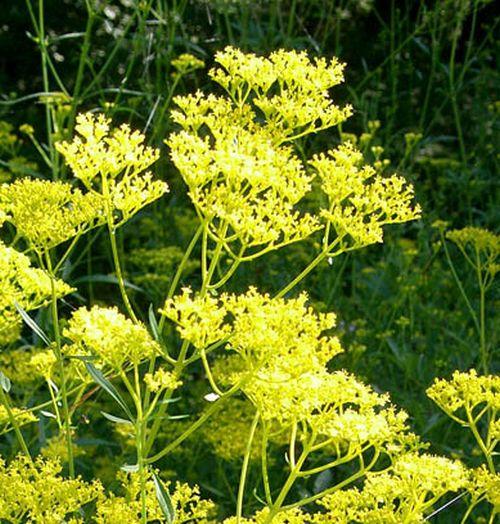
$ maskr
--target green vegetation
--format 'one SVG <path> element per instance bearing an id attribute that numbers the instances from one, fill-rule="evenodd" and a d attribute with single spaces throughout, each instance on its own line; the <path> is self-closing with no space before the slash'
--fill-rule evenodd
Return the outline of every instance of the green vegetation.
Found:
<path id="1" fill-rule="evenodd" d="M 488 0 L 399 1 L 339 0 L 28 0 L 4 6 L 0 31 L 0 459 L 0 523 L 154 522 L 247 524 L 394 523 L 494 523 L 500 513 L 498 458 L 500 395 L 498 347 L 498 160 L 499 130 L 498 15 Z"/>

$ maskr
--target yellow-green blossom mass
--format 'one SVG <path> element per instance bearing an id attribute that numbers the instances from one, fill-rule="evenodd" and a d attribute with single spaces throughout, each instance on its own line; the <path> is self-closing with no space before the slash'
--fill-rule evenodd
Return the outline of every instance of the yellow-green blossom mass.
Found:
<path id="1" fill-rule="evenodd" d="M 50 276 L 41 269 L 33 268 L 28 257 L 12 248 L 8 247 L 0 241 L 0 346 L 13 342 L 19 337 L 22 323 L 21 316 L 16 308 L 16 304 L 26 311 L 36 309 L 47 304 L 52 296 L 52 285 Z M 59 279 L 54 282 L 56 296 L 61 297 L 73 291 L 71 287 Z"/>
<path id="2" fill-rule="evenodd" d="M 413 187 L 397 174 L 387 177 L 379 176 L 371 165 L 362 165 L 363 155 L 348 142 L 326 153 L 314 156 L 310 164 L 317 170 L 323 191 L 328 196 L 328 207 L 321 211 L 322 218 L 333 225 L 338 237 L 350 236 L 355 246 L 362 246 L 383 241 L 383 225 L 414 220 L 420 216 L 420 206 L 412 204 L 413 198 Z"/>
<path id="3" fill-rule="evenodd" d="M 61 475 L 62 467 L 57 461 L 38 458 L 33 466 L 26 457 L 19 456 L 8 465 L 0 457 L 0 484 L 2 491 L 0 502 L 0 520 L 7 522 L 38 522 L 48 524 L 58 524 L 62 522 L 82 523 L 83 519 L 78 516 L 78 511 L 86 504 L 97 499 L 102 493 L 102 487 L 98 481 L 87 483 L 79 478 L 71 479 L 66 479 Z"/>
<path id="4" fill-rule="evenodd" d="M 158 344 L 154 341 L 144 326 L 133 322 L 122 314 L 115 308 L 106 308 L 95 306 L 89 310 L 85 308 L 79 308 L 73 314 L 62 334 L 73 343 L 67 350 L 76 355 L 87 354 L 96 356 L 100 365 L 106 364 L 115 369 L 121 369 L 123 365 L 129 362 L 137 364 L 144 359 L 154 357 L 160 350 Z"/>
<path id="5" fill-rule="evenodd" d="M 18 234 L 26 239 L 35 250 L 42 252 L 55 246 L 104 222 L 104 201 L 98 194 L 87 193 L 83 194 L 80 190 L 74 188 L 68 183 L 34 179 L 22 178 L 10 184 L 5 184 L 0 187 L 0 203 L 7 215 L 7 220 L 15 226 Z"/>
<path id="6" fill-rule="evenodd" d="M 302 240 L 326 226 L 329 235 L 331 223 L 339 237 L 351 236 L 356 247 L 382 241 L 382 225 L 416 219 L 420 213 L 419 206 L 412 206 L 413 188 L 397 175 L 386 178 L 377 175 L 375 168 L 361 165 L 362 155 L 349 144 L 343 145 L 325 155 L 316 155 L 310 163 L 304 161 L 293 144 L 297 139 L 339 124 L 351 115 L 351 107 L 340 108 L 330 98 L 329 89 L 342 82 L 344 65 L 335 60 L 312 59 L 304 52 L 278 50 L 265 58 L 228 47 L 215 55 L 216 66 L 209 74 L 226 92 L 226 96 L 206 95 L 201 92 L 174 98 L 177 108 L 172 113 L 172 118 L 182 129 L 168 137 L 171 158 L 186 182 L 191 200 L 210 237 L 221 243 L 230 256 L 253 258 L 273 249 Z M 301 209 L 304 198 L 310 191 L 317 172 L 328 199 L 328 208 L 313 211 Z"/>
<path id="7" fill-rule="evenodd" d="M 159 151 L 144 144 L 145 136 L 137 131 L 132 131 L 128 125 L 124 124 L 117 128 L 110 128 L 111 121 L 101 114 L 85 113 L 77 116 L 76 135 L 72 142 L 58 142 L 55 147 L 64 157 L 74 174 L 84 185 L 89 192 L 99 195 L 103 198 L 109 221 L 109 214 L 115 227 L 120 226 L 142 208 L 160 197 L 169 190 L 166 183 L 153 180 L 151 172 L 146 171 L 159 157 Z"/>

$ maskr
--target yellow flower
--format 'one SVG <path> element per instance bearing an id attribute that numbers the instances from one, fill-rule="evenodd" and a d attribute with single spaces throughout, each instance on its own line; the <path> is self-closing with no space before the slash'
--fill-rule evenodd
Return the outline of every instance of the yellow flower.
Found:
<path id="1" fill-rule="evenodd" d="M 487 273 L 483 278 L 485 288 L 489 288 L 496 274 L 500 271 L 500 265 L 497 261 L 500 251 L 500 235 L 497 235 L 485 229 L 476 227 L 466 227 L 460 230 L 454 230 L 450 231 L 445 235 L 448 239 L 456 244 L 464 256 L 466 261 L 476 270 Z"/>
<path id="2" fill-rule="evenodd" d="M 309 515 L 298 509 L 293 508 L 293 509 L 284 510 L 274 516 L 272 520 L 273 524 L 306 524 L 311 522 Z M 269 508 L 264 508 L 256 513 L 252 518 L 245 518 L 239 519 L 236 517 L 230 517 L 224 520 L 222 524 L 266 524 L 269 514 Z"/>
<path id="3" fill-rule="evenodd" d="M 159 346 L 151 337 L 143 325 L 134 323 L 123 315 L 115 308 L 105 308 L 94 306 L 89 310 L 82 308 L 75 311 L 69 321 L 63 335 L 74 344 L 68 349 L 73 354 L 88 354 L 96 356 L 104 363 L 116 369 L 121 369 L 125 363 L 130 362 L 137 364 L 144 359 L 152 357 L 160 351 Z"/>
<path id="4" fill-rule="evenodd" d="M 37 458 L 33 466 L 26 457 L 19 456 L 8 465 L 0 458 L 0 486 L 2 486 L 2 495 L 0 503 L 0 519 L 9 522 L 38 522 L 48 524 L 57 524 L 68 519 L 85 505 L 99 497 L 102 492 L 102 487 L 98 481 L 87 483 L 80 478 L 66 479 L 61 476 L 62 466 L 56 461 Z"/>
<path id="5" fill-rule="evenodd" d="M 173 390 L 179 387 L 182 383 L 182 381 L 178 380 L 173 373 L 160 368 L 152 374 L 148 372 L 144 377 L 144 381 L 150 391 L 155 392 L 167 389 Z"/>
<path id="6" fill-rule="evenodd" d="M 299 137 L 333 126 L 346 119 L 352 113 L 350 108 L 340 109 L 330 101 L 327 90 L 343 80 L 343 65 L 334 60 L 328 63 L 323 59 L 310 60 L 305 52 L 278 51 L 265 58 L 229 47 L 216 54 L 215 61 L 223 67 L 212 69 L 209 75 L 227 91 L 228 97 L 205 96 L 199 91 L 192 95 L 174 98 L 179 110 L 172 111 L 172 117 L 184 130 L 171 135 L 167 142 L 170 147 L 172 160 L 181 173 L 189 188 L 189 194 L 199 214 L 206 222 L 213 237 L 222 239 L 228 252 L 232 254 L 230 244 L 238 243 L 241 249 L 254 248 L 250 256 L 257 256 L 268 250 L 304 239 L 321 228 L 316 218 L 306 213 L 301 215 L 296 207 L 310 189 L 312 178 L 291 146 L 283 145 Z"/>
<path id="7" fill-rule="evenodd" d="M 259 57 L 251 53 L 245 53 L 233 47 L 226 47 L 223 51 L 216 54 L 215 61 L 223 67 L 210 70 L 210 76 L 225 89 L 236 105 L 240 106 L 245 103 L 251 92 L 255 97 L 254 104 L 265 116 L 267 129 L 273 134 L 276 142 L 280 143 L 336 125 L 348 118 L 353 113 L 349 105 L 344 110 L 333 104 L 328 95 L 328 89 L 342 82 L 344 65 L 333 59 L 328 63 L 323 57 L 311 60 L 305 52 L 279 50 L 270 54 L 269 58 Z M 273 85 L 277 91 L 272 90 Z"/>
<path id="8" fill-rule="evenodd" d="M 195 348 L 200 349 L 206 348 L 211 344 L 225 338 L 229 332 L 229 327 L 223 323 L 227 312 L 219 304 L 218 300 L 206 294 L 203 298 L 196 296 L 192 299 L 192 290 L 188 288 L 182 288 L 182 294 L 166 301 L 163 308 L 159 312 L 177 324 L 177 329 L 183 339 L 189 341 Z"/>
<path id="9" fill-rule="evenodd" d="M 5 184 L 0 187 L 0 204 L 8 215 L 7 219 L 15 226 L 18 234 L 24 237 L 39 252 L 49 249 L 104 222 L 104 213 L 103 200 L 98 194 L 84 194 L 67 183 L 24 178 L 17 180 L 11 184 Z"/>
<path id="10" fill-rule="evenodd" d="M 327 90 L 343 81 L 343 65 L 334 59 L 329 62 L 322 58 L 311 60 L 305 52 L 279 50 L 265 58 L 228 47 L 216 55 L 215 61 L 221 66 L 210 71 L 210 76 L 225 89 L 227 96 L 205 95 L 199 91 L 192 95 L 177 97 L 173 100 L 179 108 L 172 112 L 172 119 L 182 127 L 181 131 L 172 134 L 167 141 L 171 151 L 171 158 L 186 182 L 190 197 L 211 238 L 220 242 L 231 257 L 254 258 L 268 251 L 304 239 L 325 226 L 312 214 L 299 212 L 297 208 L 309 191 L 314 177 L 293 148 L 293 142 L 303 136 L 337 125 L 348 118 L 352 111 L 350 107 L 341 109 L 331 101 Z M 316 155 L 310 163 L 318 173 L 330 204 L 319 213 L 341 238 L 350 235 L 356 248 L 382 240 L 382 225 L 412 220 L 420 216 L 420 207 L 412 206 L 413 188 L 397 175 L 383 179 L 372 166 L 360 166 L 362 155 L 348 142 L 325 155 Z M 385 161 L 377 160 L 375 167 L 381 170 L 387 165 Z M 371 132 L 378 126 L 372 123 Z"/>
<path id="11" fill-rule="evenodd" d="M 477 406 L 488 407 L 497 412 L 500 410 L 500 377 L 492 375 L 481 376 L 477 374 L 476 370 L 472 369 L 468 372 L 463 372 L 455 371 L 450 380 L 436 379 L 431 387 L 427 389 L 427 395 L 442 409 L 448 413 L 454 413 L 461 408 L 472 410 Z"/>
<path id="12" fill-rule="evenodd" d="M 185 53 L 180 55 L 176 58 L 171 61 L 171 65 L 175 68 L 178 75 L 184 75 L 191 72 L 201 68 L 205 67 L 205 63 L 201 60 L 189 53 Z"/>
<path id="13" fill-rule="evenodd" d="M 22 319 L 16 308 L 16 304 L 28 311 L 44 306 L 48 303 L 52 295 L 52 289 L 51 278 L 43 270 L 32 267 L 28 257 L 12 248 L 7 247 L 0 240 L 0 346 L 13 342 L 19 337 L 22 324 Z M 61 297 L 73 291 L 73 289 L 62 281 L 56 279 L 55 284 L 56 297 Z"/>
<path id="14" fill-rule="evenodd" d="M 476 227 L 466 227 L 462 229 L 449 231 L 445 236 L 459 246 L 463 248 L 470 245 L 479 250 L 487 252 L 497 257 L 500 252 L 500 235 L 497 235 L 485 229 Z"/>
<path id="15" fill-rule="evenodd" d="M 118 522 L 124 522 L 132 524 L 141 524 L 140 478 L 137 473 L 125 475 L 121 474 L 120 478 L 125 495 L 124 497 L 111 495 L 98 501 L 96 521 L 97 524 L 114 524 Z M 216 523 L 211 518 L 214 512 L 214 505 L 211 501 L 202 499 L 197 486 L 192 487 L 185 483 L 178 482 L 174 483 L 166 482 L 163 487 L 170 493 L 170 498 L 176 515 L 175 522 L 190 522 L 198 524 Z M 164 517 L 159 505 L 153 480 L 148 478 L 146 484 L 146 496 L 147 522 L 155 521 L 164 522 Z"/>
<path id="16" fill-rule="evenodd" d="M 56 148 L 65 158 L 76 178 L 80 179 L 89 192 L 101 196 L 114 225 L 118 227 L 124 223 L 143 207 L 161 197 L 169 189 L 166 183 L 153 180 L 150 172 L 143 172 L 159 158 L 159 151 L 143 144 L 146 137 L 137 131 L 132 131 L 126 123 L 116 129 L 110 130 L 110 120 L 101 114 L 84 113 L 77 116 L 77 123 L 75 127 L 77 134 L 71 143 L 63 142 L 56 143 Z"/>
<path id="17" fill-rule="evenodd" d="M 484 465 L 470 471 L 470 482 L 468 489 L 472 496 L 473 500 L 477 500 L 485 496 L 489 503 L 493 505 L 494 509 L 497 513 L 500 511 L 500 473 L 494 474 L 488 471 Z"/>
<path id="18" fill-rule="evenodd" d="M 15 408 L 11 408 L 12 413 L 18 425 L 23 425 L 31 422 L 35 422 L 39 419 L 30 411 L 26 409 Z M 10 418 L 6 408 L 0 404 L 0 435 L 8 430 L 12 429 L 10 426 Z"/>
<path id="19" fill-rule="evenodd" d="M 324 191 L 328 198 L 328 207 L 321 211 L 322 217 L 332 224 L 338 237 L 350 236 L 355 246 L 359 247 L 383 241 L 383 228 L 384 224 L 400 223 L 415 219 L 420 216 L 420 206 L 412 206 L 413 188 L 401 177 L 394 175 L 387 178 L 381 177 L 372 166 L 362 164 L 362 155 L 350 142 L 324 154 L 316 155 L 310 163 L 317 171 Z"/>
<path id="20" fill-rule="evenodd" d="M 429 508 L 448 492 L 454 492 L 466 486 L 468 481 L 467 470 L 460 462 L 432 455 L 410 453 L 397 459 L 392 468 L 384 472 L 368 472 L 362 489 L 354 488 L 336 491 L 319 499 L 318 504 L 325 508 L 326 512 L 316 514 L 311 522 L 330 524 L 357 522 L 383 524 L 417 524 L 422 522 Z"/>
<path id="21" fill-rule="evenodd" d="M 311 176 L 306 173 L 302 164 L 291 148 L 273 146 L 266 133 L 253 129 L 247 130 L 233 120 L 238 118 L 227 113 L 228 121 L 218 118 L 215 125 L 220 126 L 214 134 L 215 141 L 212 147 L 206 137 L 204 139 L 185 130 L 170 136 L 168 143 L 171 149 L 171 157 L 189 187 L 189 195 L 199 214 L 209 225 L 212 235 L 220 237 L 227 242 L 237 242 L 247 248 L 255 247 L 257 253 L 267 247 L 275 247 L 304 239 L 320 228 L 317 220 L 307 213 L 302 215 L 294 208 L 311 188 Z"/>
<path id="22" fill-rule="evenodd" d="M 53 375 L 57 359 L 52 349 L 48 349 L 50 350 L 38 351 L 32 355 L 29 363 L 33 370 L 36 376 L 42 376 L 46 380 L 51 379 Z"/>

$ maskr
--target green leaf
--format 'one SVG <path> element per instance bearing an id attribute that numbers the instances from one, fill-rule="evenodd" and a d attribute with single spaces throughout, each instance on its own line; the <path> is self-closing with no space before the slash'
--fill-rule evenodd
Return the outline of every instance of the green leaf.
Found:
<path id="1" fill-rule="evenodd" d="M 131 421 L 118 417 L 103 411 L 101 411 L 101 413 L 104 417 L 112 422 L 119 424 L 124 424 L 133 425 Z"/>
<path id="2" fill-rule="evenodd" d="M 11 388 L 11 383 L 9 378 L 0 371 L 0 385 L 5 392 L 8 394 Z"/>
<path id="3" fill-rule="evenodd" d="M 117 390 L 104 376 L 92 363 L 86 361 L 85 365 L 87 370 L 95 382 L 99 385 L 117 402 L 127 415 L 131 421 L 133 420 L 133 416 L 126 403 Z"/>
<path id="4" fill-rule="evenodd" d="M 79 277 L 73 281 L 74 284 L 90 282 L 105 283 L 114 284 L 119 285 L 119 281 L 117 277 L 113 275 L 94 274 L 89 276 Z M 146 292 L 142 288 L 133 284 L 126 280 L 123 280 L 124 286 L 128 288 L 144 294 Z"/>
<path id="5" fill-rule="evenodd" d="M 174 524 L 176 516 L 174 508 L 170 497 L 167 491 L 164 487 L 162 483 L 155 473 L 153 473 L 153 479 L 155 487 L 156 495 L 159 504 L 163 514 L 168 524 Z"/>
<path id="6" fill-rule="evenodd" d="M 21 306 L 15 301 L 15 306 L 17 310 L 21 316 L 24 321 L 47 346 L 51 345 L 51 341 L 43 331 L 33 320 Z"/>
<path id="7" fill-rule="evenodd" d="M 40 413 L 44 416 L 48 418 L 50 418 L 57 419 L 56 415 L 53 413 L 45 410 L 41 410 Z"/>
<path id="8" fill-rule="evenodd" d="M 154 310 L 153 305 L 154 304 L 150 304 L 148 315 L 150 327 L 154 338 L 157 341 L 159 341 L 159 329 Z"/>
<path id="9" fill-rule="evenodd" d="M 121 470 L 130 473 L 137 472 L 139 468 L 137 464 L 133 465 L 128 465 L 126 464 L 120 468 Z"/>

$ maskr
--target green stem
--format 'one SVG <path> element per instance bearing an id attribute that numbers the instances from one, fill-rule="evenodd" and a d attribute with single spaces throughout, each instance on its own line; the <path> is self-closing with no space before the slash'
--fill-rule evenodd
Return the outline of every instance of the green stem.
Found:
<path id="1" fill-rule="evenodd" d="M 272 500 L 271 493 L 268 468 L 267 461 L 267 446 L 269 429 L 266 423 L 264 425 L 262 437 L 261 452 L 262 477 L 263 479 L 264 489 L 267 505 L 271 506 L 273 502 Z"/>
<path id="2" fill-rule="evenodd" d="M 315 436 L 314 433 L 305 445 L 303 450 L 295 465 L 291 469 L 290 473 L 287 479 L 274 503 L 270 508 L 269 514 L 263 524 L 268 524 L 272 522 L 274 518 L 280 511 L 283 503 L 286 497 L 299 475 L 302 467 L 309 454 L 311 446 L 314 444 Z"/>
<path id="3" fill-rule="evenodd" d="M 246 446 L 240 478 L 237 501 L 236 512 L 237 520 L 237 524 L 240 524 L 242 516 L 243 502 L 244 493 L 247 474 L 250 458 L 252 446 L 253 441 L 260 416 L 260 412 L 257 412 L 253 420 L 247 442 Z"/>
<path id="4" fill-rule="evenodd" d="M 380 455 L 380 453 L 377 449 L 372 460 L 367 466 L 360 467 L 362 468 L 357 472 L 338 484 L 327 489 L 321 492 L 311 496 L 301 499 L 301 500 L 286 506 L 283 506 L 282 510 L 287 510 L 306 505 L 317 500 L 330 493 L 337 491 L 350 484 L 354 482 L 365 475 L 367 471 L 371 470 L 377 461 Z"/>
<path id="5" fill-rule="evenodd" d="M 200 293 L 202 299 L 205 295 L 218 262 L 218 260 L 222 251 L 223 241 L 217 243 L 210 265 L 204 276 Z M 160 427 L 162 420 L 168 409 L 168 403 L 164 402 L 160 407 L 153 423 L 146 442 L 146 455 L 150 451 Z M 180 377 L 184 368 L 186 367 L 187 354 L 190 344 L 187 340 L 184 340 L 176 362 L 174 366 L 173 373 L 176 377 Z M 227 231 L 228 225 L 226 224 L 221 226 L 222 233 L 221 237 L 224 237 Z M 170 399 L 174 390 L 166 391 L 165 400 Z M 202 224 L 204 233 L 206 230 L 206 224 Z"/>
<path id="6" fill-rule="evenodd" d="M 13 412 L 9 401 L 7 396 L 4 391 L 2 386 L 0 384 L 0 400 L 6 409 L 9 421 L 15 432 L 19 443 L 21 448 L 28 459 L 32 462 L 32 458 L 30 452 L 22 434 L 20 427 Z"/>
<path id="7" fill-rule="evenodd" d="M 117 244 L 116 241 L 116 230 L 112 222 L 108 222 L 108 230 L 114 266 L 121 294 L 124 304 L 131 319 L 137 324 L 138 320 L 134 312 L 126 291 L 125 285 L 121 268 Z"/>
<path id="8" fill-rule="evenodd" d="M 476 264 L 477 276 L 480 294 L 479 328 L 480 346 L 480 353 L 481 365 L 484 373 L 488 374 L 489 369 L 488 360 L 488 354 L 486 344 L 486 315 L 485 311 L 486 297 L 486 290 L 482 275 L 479 250 L 476 248 Z"/>
<path id="9" fill-rule="evenodd" d="M 119 254 L 116 239 L 116 229 L 112 213 L 112 203 L 108 183 L 107 176 L 104 172 L 101 177 L 102 183 L 102 191 L 105 201 L 105 206 L 106 220 L 108 228 L 108 232 L 112 253 L 113 262 L 123 302 L 130 317 L 135 323 L 139 322 L 134 312 L 126 291 L 125 285 L 121 268 Z"/>
<path id="10" fill-rule="evenodd" d="M 62 348 L 58 312 L 56 287 L 55 286 L 55 276 L 53 271 L 51 258 L 49 252 L 45 252 L 45 260 L 51 280 L 51 308 L 54 336 L 55 341 L 54 352 L 58 362 L 61 384 L 61 394 L 63 410 L 65 433 L 68 455 L 68 465 L 70 477 L 74 478 L 75 474 L 73 454 L 73 449 L 71 431 L 71 423 L 68 405 L 67 384 L 65 365 L 62 353 Z"/>
<path id="11" fill-rule="evenodd" d="M 74 123 L 76 113 L 83 81 L 83 76 L 90 48 L 91 35 L 94 18 L 94 14 L 90 2 L 86 2 L 88 16 L 85 29 L 84 39 L 80 55 L 73 94 L 71 112 L 69 120 L 69 134 L 72 134 Z"/>
<path id="12" fill-rule="evenodd" d="M 194 432 L 200 427 L 216 412 L 225 404 L 225 400 L 238 391 L 239 385 L 238 388 L 233 388 L 222 396 L 208 408 L 206 410 L 186 431 L 166 446 L 163 450 L 148 458 L 146 463 L 150 464 L 155 462 L 172 452 L 176 448 L 190 436 Z"/>
<path id="13" fill-rule="evenodd" d="M 140 382 L 138 365 L 134 363 L 134 378 L 135 392 L 134 399 L 136 404 L 137 418 L 135 427 L 136 435 L 136 446 L 138 470 L 140 482 L 141 521 L 141 524 L 147 524 L 147 494 L 146 489 L 147 465 L 145 461 L 145 441 L 144 437 L 145 429 L 145 423 L 143 415 Z"/>
<path id="14" fill-rule="evenodd" d="M 466 413 L 469 424 L 468 424 L 471 431 L 479 447 L 484 455 L 489 469 L 492 474 L 495 474 L 495 468 L 491 454 L 489 450 L 487 449 L 474 421 L 471 413 L 469 409 L 465 409 Z"/>
<path id="15" fill-rule="evenodd" d="M 324 246 L 320 252 L 300 274 L 296 277 L 287 285 L 278 292 L 275 298 L 282 298 L 302 280 L 322 261 L 329 256 L 333 258 L 340 255 L 346 250 L 340 248 L 336 253 L 331 253 L 331 251 L 335 246 L 341 242 L 341 238 L 338 237 L 328 245 Z"/>
<path id="16" fill-rule="evenodd" d="M 457 87 L 455 81 L 455 60 L 458 41 L 460 30 L 463 20 L 460 14 L 458 16 L 458 21 L 454 31 L 450 56 L 448 67 L 449 75 L 449 81 L 450 97 L 459 144 L 461 159 L 464 164 L 467 162 L 465 146 L 457 101 Z"/>
<path id="17" fill-rule="evenodd" d="M 182 259 L 173 278 L 167 294 L 165 300 L 172 298 L 176 290 L 184 269 L 195 246 L 204 228 L 204 224 L 200 224 L 185 251 Z M 159 326 L 159 333 L 161 334 L 165 324 L 166 318 L 164 314 L 162 314 L 160 319 Z"/>
<path id="18" fill-rule="evenodd" d="M 456 271 L 447 247 L 443 232 L 441 232 L 441 239 L 447 261 L 458 288 L 471 315 L 473 321 L 478 333 L 480 333 L 480 326 L 475 312 L 466 294 L 462 284 L 460 280 Z"/>

